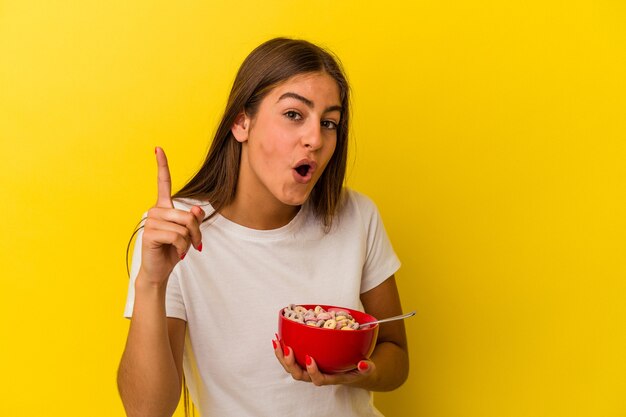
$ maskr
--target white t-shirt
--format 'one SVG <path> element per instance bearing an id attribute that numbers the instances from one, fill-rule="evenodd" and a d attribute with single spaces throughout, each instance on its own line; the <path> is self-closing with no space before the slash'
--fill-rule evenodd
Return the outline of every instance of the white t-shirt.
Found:
<path id="1" fill-rule="evenodd" d="M 187 328 L 184 355 L 184 370 L 191 397 L 202 416 L 233 417 L 306 417 L 359 417 L 382 416 L 373 406 L 371 393 L 367 390 L 338 385 L 318 387 L 313 384 L 294 380 L 285 371 L 275 357 L 271 342 L 277 330 L 279 309 L 291 303 L 336 305 L 363 311 L 360 294 L 376 287 L 397 271 L 400 263 L 392 247 L 374 203 L 364 195 L 345 189 L 347 198 L 328 233 L 305 204 L 289 224 L 275 230 L 257 230 L 243 227 L 219 215 L 201 225 L 203 252 L 190 248 L 184 260 L 175 267 L 168 282 L 166 298 L 166 316 L 187 320 Z M 125 316 L 131 317 L 134 301 L 134 280 L 139 270 L 141 255 L 141 231 L 135 245 Z M 188 209 L 199 202 L 177 203 L 175 207 Z M 204 206 L 205 213 L 211 213 L 213 208 Z"/>

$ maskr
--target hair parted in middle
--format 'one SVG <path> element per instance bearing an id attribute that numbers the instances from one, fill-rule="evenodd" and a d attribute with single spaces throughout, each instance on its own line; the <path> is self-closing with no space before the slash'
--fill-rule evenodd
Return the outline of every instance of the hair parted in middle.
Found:
<path id="1" fill-rule="evenodd" d="M 309 201 L 314 212 L 327 228 L 331 225 L 333 216 L 341 201 L 347 162 L 348 132 L 350 109 L 350 89 L 339 59 L 324 49 L 307 41 L 284 38 L 275 38 L 261 44 L 250 53 L 240 67 L 233 84 L 225 110 L 206 157 L 200 169 L 173 197 L 207 200 L 215 210 L 207 219 L 211 217 L 234 200 L 239 173 L 242 144 L 234 138 L 231 129 L 239 114 L 243 112 L 251 118 L 255 116 L 262 100 L 272 89 L 296 75 L 319 72 L 325 72 L 336 81 L 340 92 L 341 117 L 337 130 L 337 141 L 335 150 L 327 166 L 310 194 Z"/>

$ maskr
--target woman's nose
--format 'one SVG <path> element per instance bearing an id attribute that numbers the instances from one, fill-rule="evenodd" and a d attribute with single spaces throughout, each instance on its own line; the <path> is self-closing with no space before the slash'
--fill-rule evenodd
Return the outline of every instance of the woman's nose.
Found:
<path id="1" fill-rule="evenodd" d="M 323 144 L 323 136 L 321 126 L 322 125 L 318 123 L 310 127 L 303 137 L 303 142 L 305 147 L 314 150 L 321 148 Z"/>

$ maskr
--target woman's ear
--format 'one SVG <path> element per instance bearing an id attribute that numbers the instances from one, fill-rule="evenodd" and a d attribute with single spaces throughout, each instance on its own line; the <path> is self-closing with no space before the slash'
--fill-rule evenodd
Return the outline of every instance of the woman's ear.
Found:
<path id="1" fill-rule="evenodd" d="M 238 114 L 232 127 L 231 126 L 231 131 L 237 141 L 242 143 L 247 141 L 249 132 L 250 121 L 249 117 L 244 113 L 246 112 L 242 112 Z"/>

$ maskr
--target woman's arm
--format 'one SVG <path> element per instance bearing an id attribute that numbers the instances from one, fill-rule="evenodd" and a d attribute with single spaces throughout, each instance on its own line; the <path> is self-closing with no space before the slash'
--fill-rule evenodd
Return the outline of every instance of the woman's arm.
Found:
<path id="1" fill-rule="evenodd" d="M 158 196 L 156 206 L 149 210 L 141 238 L 141 265 L 135 281 L 135 294 L 132 318 L 126 345 L 118 371 L 118 387 L 127 415 L 132 417 L 141 416 L 159 417 L 172 415 L 179 403 L 182 381 L 182 362 L 186 325 L 186 321 L 166 318 L 165 298 L 168 279 L 176 264 L 181 261 L 192 244 L 199 252 L 202 248 L 200 226 L 204 215 L 203 210 L 195 205 L 190 212 L 174 209 L 171 197 L 171 179 L 166 156 L 161 148 L 155 148 L 158 170 Z"/>
<path id="2" fill-rule="evenodd" d="M 179 402 L 182 382 L 182 363 L 186 324 L 183 320 L 165 317 L 165 288 L 152 285 L 143 285 L 139 275 L 135 287 L 135 303 L 126 345 L 118 371 L 118 389 L 128 417 L 148 416 L 153 417 L 172 416 Z"/>
<path id="3" fill-rule="evenodd" d="M 380 324 L 376 347 L 370 359 L 366 362 L 369 366 L 373 363 L 373 372 L 366 372 L 367 377 L 359 380 L 349 385 L 365 388 L 374 391 L 389 391 L 397 388 L 404 383 L 408 376 L 409 366 L 407 339 L 403 319 Z M 394 274 L 380 285 L 365 293 L 361 294 L 361 300 L 365 310 L 369 314 L 380 319 L 403 314 Z"/>

